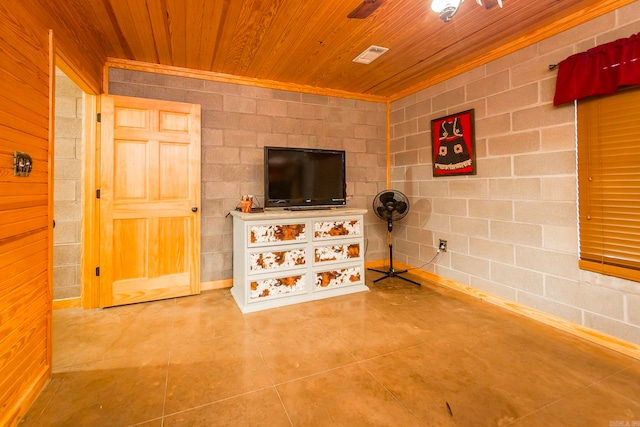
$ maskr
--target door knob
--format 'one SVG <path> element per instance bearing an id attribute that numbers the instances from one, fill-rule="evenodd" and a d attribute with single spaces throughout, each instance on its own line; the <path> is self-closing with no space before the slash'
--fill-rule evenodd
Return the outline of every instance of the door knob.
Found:
<path id="1" fill-rule="evenodd" d="M 196 212 L 198 211 L 198 207 L 195 206 L 191 208 L 192 212 Z"/>

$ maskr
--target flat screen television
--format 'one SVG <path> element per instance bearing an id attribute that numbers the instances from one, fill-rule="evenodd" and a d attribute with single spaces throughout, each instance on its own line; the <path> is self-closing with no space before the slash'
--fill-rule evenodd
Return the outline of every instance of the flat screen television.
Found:
<path id="1" fill-rule="evenodd" d="M 282 207 L 292 209 L 316 208 L 342 206 L 346 206 L 346 184 L 345 151 L 307 148 L 273 147 L 264 147 L 264 184 L 265 208 Z"/>

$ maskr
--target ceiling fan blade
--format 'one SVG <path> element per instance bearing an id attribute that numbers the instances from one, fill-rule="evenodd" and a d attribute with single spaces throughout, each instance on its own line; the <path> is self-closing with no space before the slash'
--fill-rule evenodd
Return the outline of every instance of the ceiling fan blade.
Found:
<path id="1" fill-rule="evenodd" d="M 364 19 L 371 15 L 377 8 L 383 4 L 385 0 L 364 0 L 363 2 L 350 12 L 347 16 L 347 18 L 358 19 Z"/>
<path id="2" fill-rule="evenodd" d="M 501 8 L 503 7 L 502 4 L 502 0 L 485 0 L 485 8 L 488 9 L 489 9 L 497 5 Z"/>
<path id="3" fill-rule="evenodd" d="M 395 205 L 395 210 L 400 214 L 402 214 L 406 211 L 408 206 L 407 203 L 406 203 L 402 201 L 398 201 Z"/>
<path id="4" fill-rule="evenodd" d="M 386 192 L 380 195 L 380 201 L 385 205 L 389 203 L 390 202 L 394 201 L 394 193 L 392 192 Z"/>

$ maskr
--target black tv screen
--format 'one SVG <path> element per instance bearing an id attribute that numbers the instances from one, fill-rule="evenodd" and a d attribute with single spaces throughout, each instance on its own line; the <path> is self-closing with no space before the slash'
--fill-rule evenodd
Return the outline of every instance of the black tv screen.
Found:
<path id="1" fill-rule="evenodd" d="M 264 147 L 264 169 L 265 207 L 305 207 L 342 206 L 346 205 L 346 188 L 345 151 L 304 148 Z"/>

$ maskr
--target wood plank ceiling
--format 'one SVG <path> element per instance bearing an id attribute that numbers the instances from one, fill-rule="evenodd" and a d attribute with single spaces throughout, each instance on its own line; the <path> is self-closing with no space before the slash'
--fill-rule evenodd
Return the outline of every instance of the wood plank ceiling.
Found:
<path id="1" fill-rule="evenodd" d="M 366 19 L 351 19 L 347 17 L 363 0 L 77 0 L 54 1 L 40 0 L 42 7 L 51 8 L 51 15 L 74 23 L 86 29 L 83 33 L 99 39 L 106 57 L 182 67 L 262 80 L 301 85 L 394 99 L 451 77 L 627 4 L 633 0 L 503 0 L 504 7 L 488 7 L 494 0 L 480 7 L 474 0 L 464 2 L 450 23 L 444 23 L 430 8 L 431 0 L 373 0 L 383 3 Z M 389 48 L 388 52 L 369 65 L 354 63 L 352 59 L 372 44 Z"/>

